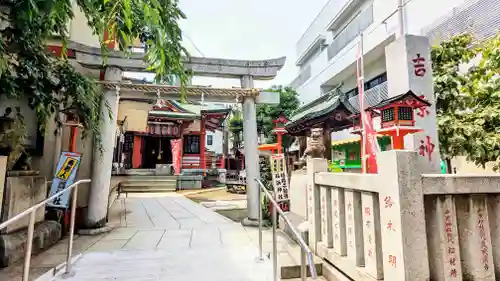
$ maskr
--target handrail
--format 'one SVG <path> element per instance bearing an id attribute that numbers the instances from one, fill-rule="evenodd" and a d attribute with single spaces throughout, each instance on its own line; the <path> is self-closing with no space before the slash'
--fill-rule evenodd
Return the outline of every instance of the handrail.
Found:
<path id="1" fill-rule="evenodd" d="M 273 234 L 273 280 L 278 281 L 279 279 L 277 267 L 277 237 L 276 233 L 277 219 L 277 213 L 283 217 L 285 223 L 289 226 L 301 249 L 301 279 L 305 281 L 307 277 L 306 270 L 306 254 L 307 256 L 307 262 L 312 279 L 317 279 L 317 274 L 315 265 L 313 262 L 313 255 L 303 238 L 294 227 L 274 198 L 259 179 L 254 179 L 259 185 L 259 253 L 259 257 L 262 261 L 262 205 L 261 192 L 262 190 L 273 206 L 272 214 Z"/>
<path id="2" fill-rule="evenodd" d="M 90 183 L 91 179 L 84 179 L 76 182 L 46 199 L 38 203 L 8 220 L 0 224 L 0 230 L 10 225 L 27 215 L 30 215 L 30 219 L 28 229 L 28 233 L 26 250 L 23 271 L 23 281 L 28 281 L 32 250 L 35 221 L 36 217 L 35 217 L 37 209 L 65 193 L 74 189 L 72 196 L 71 211 L 70 224 L 66 265 L 65 270 L 65 274 L 69 275 L 71 271 L 71 262 L 73 243 L 75 223 L 75 213 L 77 202 L 77 196 L 78 186 L 83 183 Z"/>

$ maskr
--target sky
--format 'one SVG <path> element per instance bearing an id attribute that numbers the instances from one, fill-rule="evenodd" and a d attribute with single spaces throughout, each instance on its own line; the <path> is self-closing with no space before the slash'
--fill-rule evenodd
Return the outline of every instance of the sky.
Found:
<path id="1" fill-rule="evenodd" d="M 193 56 L 199 56 L 234 59 L 266 59 L 287 56 L 286 64 L 273 81 L 256 81 L 254 87 L 264 88 L 276 84 L 288 85 L 297 75 L 295 64 L 296 57 L 295 44 L 328 0 L 311 0 L 307 1 L 291 0 L 180 0 L 180 6 L 187 16 L 187 20 L 183 20 L 181 24 L 184 34 L 185 46 Z M 192 84 L 205 85 L 211 85 L 215 87 L 223 87 L 240 86 L 239 80 L 201 77 L 195 77 Z"/>
<path id="2" fill-rule="evenodd" d="M 297 57 L 295 47 L 296 43 L 321 10 L 328 0 L 215 0 L 180 0 L 181 8 L 187 16 L 187 20 L 182 20 L 180 24 L 184 35 L 184 44 L 192 56 L 249 60 L 257 60 L 275 58 L 287 56 L 286 64 L 273 81 L 255 81 L 254 86 L 258 88 L 265 88 L 275 84 L 287 85 L 297 76 L 298 72 L 295 63 Z M 412 8 L 413 13 L 408 12 L 407 17 L 414 19 L 421 17 L 421 8 L 432 5 L 433 9 L 426 11 L 426 18 L 428 23 L 437 19 L 440 14 L 464 2 L 466 0 L 421 0 L 417 1 L 407 0 Z M 240 81 L 236 79 L 229 79 L 202 77 L 193 77 L 193 85 L 210 85 L 214 87 L 225 87 L 240 86 Z M 138 78 L 151 75 L 140 74 L 131 76 Z M 388 13 L 393 11 L 384 11 Z"/>

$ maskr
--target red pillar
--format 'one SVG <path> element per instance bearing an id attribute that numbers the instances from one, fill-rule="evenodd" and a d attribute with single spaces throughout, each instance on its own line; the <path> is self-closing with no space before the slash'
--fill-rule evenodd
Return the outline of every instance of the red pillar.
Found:
<path id="1" fill-rule="evenodd" d="M 222 154 L 220 168 L 223 169 L 225 168 L 225 156 L 226 155 Z"/>
<path id="2" fill-rule="evenodd" d="M 366 167 L 367 163 L 365 157 L 366 151 L 363 149 L 365 148 L 363 144 L 363 133 L 361 133 L 360 136 L 360 155 L 362 171 L 364 173 L 366 173 Z"/>
<path id="3" fill-rule="evenodd" d="M 281 154 L 282 152 L 282 135 L 281 133 L 277 133 L 277 138 L 278 150 L 278 154 Z"/>
<path id="4" fill-rule="evenodd" d="M 203 115 L 201 119 L 200 132 L 201 130 L 200 139 L 200 159 L 201 165 L 200 165 L 204 172 L 204 175 L 206 175 L 206 165 L 205 146 L 205 139 L 206 135 L 205 124 L 205 120 Z"/>
<path id="5" fill-rule="evenodd" d="M 142 148 L 142 137 L 138 136 L 134 136 L 133 146 L 132 159 L 132 168 L 138 168 L 141 166 L 142 162 L 142 152 L 141 154 Z"/>
<path id="6" fill-rule="evenodd" d="M 68 151 L 71 152 L 76 152 L 76 142 L 77 144 L 76 137 L 78 132 L 77 129 L 77 125 L 72 125 L 70 128 L 70 135 Z"/>
<path id="7" fill-rule="evenodd" d="M 404 135 L 400 134 L 399 136 L 395 134 L 393 135 L 392 136 L 392 142 L 393 150 L 404 150 Z"/>
<path id="8" fill-rule="evenodd" d="M 105 31 L 104 29 L 104 41 L 105 41 L 109 40 L 110 42 L 108 44 L 108 48 L 112 50 L 115 48 L 115 44 L 116 42 L 115 38 L 113 38 L 110 36 L 109 35 L 107 28 Z"/>

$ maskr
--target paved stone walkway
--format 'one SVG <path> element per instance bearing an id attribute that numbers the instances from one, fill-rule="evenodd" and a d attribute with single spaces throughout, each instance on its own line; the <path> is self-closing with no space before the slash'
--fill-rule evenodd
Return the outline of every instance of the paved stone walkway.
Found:
<path id="1" fill-rule="evenodd" d="M 258 251 L 258 232 L 256 228 L 246 228 L 180 195 L 174 194 L 138 194 L 118 199 L 110 213 L 110 225 L 116 228 L 111 233 L 94 236 L 76 236 L 74 244 L 74 254 L 82 253 L 74 265 L 75 274 L 72 278 L 53 277 L 36 280 L 39 276 L 65 261 L 67 243 L 66 239 L 32 259 L 30 280 L 45 281 L 81 281 L 86 280 L 99 281 L 103 280 L 140 281 L 215 280 L 219 281 L 232 280 L 250 281 L 257 280 L 261 281 L 272 280 L 271 261 L 267 259 L 263 262 L 256 262 Z M 22 263 L 0 270 L 0 280 L 21 281 Z M 264 235 L 264 252 L 270 252 L 272 238 L 268 230 Z M 279 252 L 285 252 L 286 237 L 279 237 Z"/>
<path id="2" fill-rule="evenodd" d="M 39 281 L 79 281 L 86 280 L 99 281 L 103 280 L 140 281 L 214 280 L 223 281 L 227 280 L 258 281 L 272 280 L 271 260 L 266 260 L 263 264 L 255 261 L 258 254 L 258 232 L 256 228 L 246 228 L 178 194 L 130 194 L 128 198 L 119 198 L 110 212 L 110 225 L 116 228 L 111 233 L 94 236 L 76 236 L 74 244 L 74 255 L 82 254 L 74 266 L 75 277 L 67 278 L 54 277 Z M 30 280 L 33 280 L 65 261 L 68 240 L 64 239 L 53 247 L 32 259 Z M 0 280 L 21 281 L 22 263 L 0 270 Z M 286 253 L 287 237 L 279 237 L 280 260 L 286 262 L 289 258 Z M 263 238 L 265 252 L 270 252 L 272 245 L 270 231 L 266 231 Z"/>
<path id="3" fill-rule="evenodd" d="M 242 281 L 271 280 L 271 261 L 256 262 L 257 248 L 246 229 L 240 225 L 181 196 L 166 196 L 160 197 L 130 198 L 122 199 L 116 203 L 120 214 L 120 227 L 115 230 L 90 247 L 74 264 L 74 276 L 70 278 L 55 277 L 51 280 L 81 281 L 86 280 L 156 281 L 163 280 L 202 280 L 211 281 L 238 280 Z"/>

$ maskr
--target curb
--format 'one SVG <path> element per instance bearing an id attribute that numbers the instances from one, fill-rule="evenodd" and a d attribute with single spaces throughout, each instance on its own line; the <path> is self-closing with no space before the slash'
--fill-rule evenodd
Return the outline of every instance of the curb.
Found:
<path id="1" fill-rule="evenodd" d="M 113 228 L 109 226 L 105 226 L 100 228 L 94 229 L 79 229 L 77 232 L 77 234 L 82 235 L 91 235 L 89 236 L 105 233 L 111 232 L 114 228 Z"/>
<path id="2" fill-rule="evenodd" d="M 184 193 L 178 193 L 179 195 L 186 196 L 200 194 L 216 191 L 224 190 L 228 188 L 226 187 L 217 187 L 219 188 L 202 189 L 201 189 L 197 191 L 188 192 Z"/>

